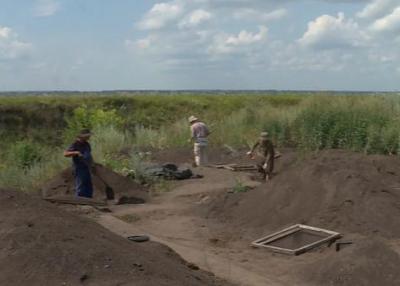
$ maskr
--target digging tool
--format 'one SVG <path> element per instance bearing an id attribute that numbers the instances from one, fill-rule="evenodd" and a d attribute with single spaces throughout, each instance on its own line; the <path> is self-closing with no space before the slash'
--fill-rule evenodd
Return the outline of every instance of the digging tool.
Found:
<path id="1" fill-rule="evenodd" d="M 104 185 L 105 187 L 105 191 L 107 200 L 114 200 L 114 198 L 115 198 L 113 189 L 108 185 L 105 181 L 97 172 L 97 170 L 93 175 L 93 171 L 91 169 L 90 173 L 91 171 L 92 176 L 96 176 Z M 95 164 L 94 167 L 96 168 Z"/>
<path id="2" fill-rule="evenodd" d="M 96 177 L 103 183 L 105 187 L 105 191 L 107 200 L 114 200 L 115 196 L 114 197 L 114 192 L 113 190 L 98 173 L 99 172 L 95 171 L 95 173 L 93 173 L 93 170 L 96 170 L 95 167 L 96 169 L 96 164 L 93 162 L 94 169 L 90 166 L 89 165 L 85 160 L 81 158 L 82 162 L 88 167 L 89 171 L 93 178 L 94 176 Z"/>

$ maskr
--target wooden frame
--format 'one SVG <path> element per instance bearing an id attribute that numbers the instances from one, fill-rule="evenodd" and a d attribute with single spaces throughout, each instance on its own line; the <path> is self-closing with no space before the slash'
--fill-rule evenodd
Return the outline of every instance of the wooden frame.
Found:
<path id="1" fill-rule="evenodd" d="M 100 206 L 107 206 L 107 203 L 103 201 L 94 200 L 94 199 L 78 197 L 66 196 L 60 196 L 56 197 L 47 197 L 43 198 L 43 200 L 48 201 L 52 203 L 66 204 L 79 205 Z"/>
<path id="2" fill-rule="evenodd" d="M 218 164 L 212 166 L 219 169 L 225 169 L 233 171 L 257 171 L 258 169 L 259 168 L 255 165 L 247 165 L 229 164 Z"/>
<path id="3" fill-rule="evenodd" d="M 297 224 L 259 239 L 250 244 L 254 247 L 261 247 L 269 249 L 275 252 L 292 255 L 298 255 L 310 250 L 321 245 L 325 243 L 331 242 L 341 237 L 340 233 L 327 230 L 300 224 Z M 283 238 L 293 234 L 300 231 L 307 231 L 313 233 L 323 234 L 326 236 L 319 240 L 314 242 L 295 249 L 286 248 L 274 246 L 269 244 Z"/>

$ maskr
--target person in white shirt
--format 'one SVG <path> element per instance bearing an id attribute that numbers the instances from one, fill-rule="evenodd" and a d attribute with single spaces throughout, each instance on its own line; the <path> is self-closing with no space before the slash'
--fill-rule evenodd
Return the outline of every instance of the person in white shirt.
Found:
<path id="1" fill-rule="evenodd" d="M 206 138 L 209 136 L 210 132 L 206 124 L 202 122 L 195 116 L 189 116 L 189 120 L 191 131 L 191 137 L 190 141 L 194 143 L 194 154 L 195 162 L 196 166 L 203 166 L 208 163 L 207 154 L 208 139 Z"/>

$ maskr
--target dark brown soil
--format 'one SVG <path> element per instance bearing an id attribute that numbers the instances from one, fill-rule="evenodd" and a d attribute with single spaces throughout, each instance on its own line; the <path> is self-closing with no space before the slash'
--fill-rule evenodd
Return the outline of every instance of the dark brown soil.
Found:
<path id="1" fill-rule="evenodd" d="M 211 220 L 219 221 L 218 226 L 225 225 L 222 231 L 233 240 L 246 240 L 251 241 L 291 225 L 299 223 L 306 224 L 339 232 L 346 238 L 352 237 L 354 243 L 339 252 L 332 250 L 322 255 L 299 272 L 299 277 L 303 277 L 308 283 L 298 285 L 361 285 L 365 286 L 386 285 L 400 285 L 400 273 L 398 269 L 400 259 L 397 241 L 400 237 L 400 158 L 385 156 L 369 156 L 345 151 L 329 150 L 303 157 L 285 153 L 277 162 L 277 173 L 272 180 L 246 193 L 216 195 L 205 209 L 204 205 L 200 211 Z"/>
<path id="2" fill-rule="evenodd" d="M 46 202 L 19 192 L 0 190 L 0 285 L 25 286 L 83 285 L 108 286 L 113 285 L 158 286 L 185 285 L 189 286 L 202 285 L 228 285 L 209 274 L 201 271 L 194 271 L 192 266 L 188 265 L 176 254 L 170 249 L 159 244 L 149 242 L 140 244 L 131 242 L 110 232 L 99 225 L 84 218 L 65 212 Z"/>
<path id="3" fill-rule="evenodd" d="M 96 164 L 96 172 L 92 176 L 94 188 L 94 199 L 106 199 L 106 186 L 111 187 L 114 193 L 116 202 L 122 198 L 126 200 L 130 198 L 131 200 L 138 199 L 144 201 L 148 200 L 148 194 L 146 189 L 142 185 L 138 184 L 131 179 L 120 175 L 101 165 Z M 72 168 L 65 169 L 48 182 L 42 187 L 42 195 L 46 197 L 55 197 L 68 195 L 72 197 L 75 195 L 74 180 Z"/>
<path id="4" fill-rule="evenodd" d="M 210 203 L 208 211 L 211 215 L 221 217 L 229 223 L 239 227 L 245 227 L 246 231 L 254 235 L 276 230 L 282 227 L 298 223 L 308 224 L 341 232 L 359 233 L 365 235 L 377 235 L 389 238 L 400 238 L 400 221 L 398 217 L 400 213 L 400 158 L 383 156 L 367 156 L 360 154 L 342 151 L 326 151 L 304 158 L 295 158 L 292 153 L 278 160 L 276 176 L 269 182 L 249 192 L 240 194 L 226 194 Z"/>
<path id="5" fill-rule="evenodd" d="M 303 267 L 299 272 L 301 277 L 307 282 L 306 285 L 319 285 L 327 286 L 331 285 L 350 286 L 373 286 L 400 285 L 400 275 L 398 270 L 398 266 L 400 262 L 400 256 L 386 245 L 386 241 L 373 238 L 365 240 L 359 241 L 352 247 L 348 247 L 344 249 L 339 253 L 332 252 L 328 255 L 317 262 Z"/>

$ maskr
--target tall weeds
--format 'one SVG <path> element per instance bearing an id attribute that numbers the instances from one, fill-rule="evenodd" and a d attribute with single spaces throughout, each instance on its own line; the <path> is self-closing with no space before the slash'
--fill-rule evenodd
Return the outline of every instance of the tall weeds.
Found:
<path id="1" fill-rule="evenodd" d="M 95 134 L 92 139 L 94 159 L 118 171 L 133 163 L 128 160 L 132 150 L 151 148 L 159 149 L 189 146 L 188 140 L 190 136 L 189 126 L 186 117 L 192 114 L 200 116 L 209 126 L 211 130 L 210 143 L 213 147 L 227 144 L 234 147 L 240 147 L 252 145 L 261 131 L 268 131 L 276 145 L 282 147 L 294 147 L 304 150 L 317 150 L 331 148 L 345 149 L 372 154 L 398 154 L 400 150 L 400 99 L 396 96 L 339 96 L 271 97 L 267 98 L 259 97 L 248 98 L 244 96 L 236 97 L 188 97 L 172 97 L 143 98 L 139 108 L 149 108 L 157 114 L 154 123 L 148 110 L 136 110 L 143 118 L 139 120 L 119 113 L 116 109 L 100 109 L 96 108 L 87 111 L 82 107 L 75 110 L 67 120 L 68 126 L 64 133 L 65 142 L 62 146 L 49 148 L 31 140 L 20 142 L 1 142 L 3 147 L 0 156 L 0 187 L 12 187 L 28 190 L 36 189 L 45 181 L 69 164 L 69 160 L 62 157 L 62 149 L 66 147 L 80 128 L 91 127 Z M 153 105 L 151 101 L 158 98 L 161 102 Z M 119 104 L 124 102 L 124 98 L 119 98 Z"/>
<path id="2" fill-rule="evenodd" d="M 253 104 L 233 112 L 206 122 L 210 127 L 211 131 L 210 142 L 215 146 L 221 146 L 225 144 L 238 147 L 247 146 L 253 143 L 260 131 L 268 131 L 272 139 L 277 146 L 288 147 L 296 147 L 305 150 L 318 150 L 330 148 L 339 148 L 368 153 L 389 154 L 398 153 L 400 146 L 400 99 L 395 97 L 375 96 L 354 96 L 312 97 L 310 96 L 297 105 L 287 105 L 283 106 L 268 104 L 261 105 Z M 149 146 L 155 148 L 181 147 L 187 145 L 187 139 L 189 135 L 189 128 L 184 118 L 173 124 L 163 125 L 155 130 L 139 126 L 136 130 L 134 143 L 140 147 Z"/>

